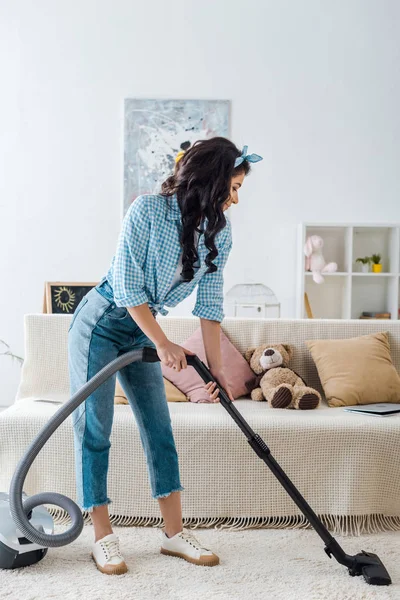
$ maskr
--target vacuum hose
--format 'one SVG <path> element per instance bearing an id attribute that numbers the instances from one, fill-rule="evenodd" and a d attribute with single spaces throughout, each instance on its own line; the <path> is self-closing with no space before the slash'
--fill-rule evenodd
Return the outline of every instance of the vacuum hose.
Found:
<path id="1" fill-rule="evenodd" d="M 84 522 L 80 507 L 71 499 L 61 494 L 53 492 L 46 492 L 33 495 L 22 501 L 22 494 L 26 476 L 34 460 L 44 445 L 63 421 L 105 381 L 115 373 L 127 365 L 135 361 L 155 362 L 160 360 L 155 349 L 151 347 L 132 350 L 113 360 L 95 375 L 64 405 L 57 411 L 35 438 L 18 464 L 11 481 L 9 494 L 10 512 L 17 527 L 29 540 L 45 547 L 58 547 L 66 545 L 74 541 L 82 531 Z M 43 504 L 54 504 L 66 510 L 72 521 L 71 527 L 65 532 L 58 534 L 47 534 L 35 528 L 30 522 L 27 516 L 33 508 Z"/>

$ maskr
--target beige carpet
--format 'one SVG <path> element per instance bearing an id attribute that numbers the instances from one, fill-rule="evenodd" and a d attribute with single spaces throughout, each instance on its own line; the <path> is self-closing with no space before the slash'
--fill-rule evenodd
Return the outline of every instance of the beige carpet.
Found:
<path id="1" fill-rule="evenodd" d="M 388 570 L 393 582 L 391 586 L 369 586 L 362 577 L 350 577 L 347 569 L 325 554 L 322 541 L 314 530 L 268 529 L 229 530 L 208 528 L 193 528 L 195 536 L 220 557 L 220 564 L 214 567 L 203 567 L 190 564 L 185 560 L 160 554 L 160 529 L 153 527 L 114 527 L 114 532 L 121 537 L 121 549 L 130 570 L 122 576 L 108 576 L 98 571 L 89 555 L 93 532 L 93 525 L 86 525 L 76 541 L 61 548 L 50 548 L 44 559 L 35 565 L 11 571 L 0 571 L 0 598 L 10 600 L 46 600 L 51 599 L 76 600 L 152 600 L 156 599 L 187 600 L 372 600 L 400 599 L 400 532 L 391 531 L 354 537 L 334 535 L 347 553 L 353 554 L 363 550 L 377 553 Z M 65 532 L 66 526 L 56 524 L 55 533 Z"/>

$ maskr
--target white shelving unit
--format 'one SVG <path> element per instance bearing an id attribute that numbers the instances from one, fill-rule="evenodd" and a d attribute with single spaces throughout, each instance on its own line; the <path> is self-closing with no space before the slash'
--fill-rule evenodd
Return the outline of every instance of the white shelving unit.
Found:
<path id="1" fill-rule="evenodd" d="M 399 319 L 400 295 L 400 223 L 367 224 L 363 223 L 316 223 L 309 222 L 298 224 L 297 262 L 297 304 L 296 314 L 297 318 L 307 318 L 303 294 L 307 293 L 314 318 L 331 319 L 359 319 L 363 311 L 389 312 L 392 319 Z M 309 235 L 320 235 L 325 242 L 322 250 L 326 263 L 336 262 L 338 266 L 337 273 L 323 273 L 324 283 L 318 284 L 313 281 L 312 273 L 305 270 L 304 244 Z M 382 273 L 371 272 L 365 273 L 360 272 L 360 263 L 355 263 L 358 257 L 370 256 L 374 254 L 381 254 Z"/>

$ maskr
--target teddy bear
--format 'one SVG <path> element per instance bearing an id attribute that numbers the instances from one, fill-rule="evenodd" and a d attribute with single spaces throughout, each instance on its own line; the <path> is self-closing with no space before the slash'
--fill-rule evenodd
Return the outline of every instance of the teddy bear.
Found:
<path id="1" fill-rule="evenodd" d="M 267 400 L 271 408 L 306 409 L 315 409 L 320 405 L 321 396 L 318 391 L 308 386 L 302 377 L 287 366 L 293 354 L 293 347 L 289 344 L 269 344 L 250 348 L 245 351 L 244 356 L 251 368 L 257 376 L 255 380 L 246 384 L 252 400 L 260 401 Z"/>
<path id="2" fill-rule="evenodd" d="M 313 279 L 315 283 L 320 284 L 324 282 L 324 278 L 321 273 L 331 273 L 336 272 L 338 267 L 337 263 L 333 262 L 326 264 L 322 251 L 324 243 L 322 238 L 317 235 L 312 235 L 308 237 L 304 246 L 304 252 L 306 257 L 305 262 L 305 270 L 313 272 Z"/>

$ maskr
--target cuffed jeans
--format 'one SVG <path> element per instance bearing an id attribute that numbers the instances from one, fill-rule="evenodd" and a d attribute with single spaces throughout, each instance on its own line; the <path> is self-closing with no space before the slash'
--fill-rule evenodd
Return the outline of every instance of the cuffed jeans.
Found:
<path id="1" fill-rule="evenodd" d="M 173 433 L 160 362 L 149 363 L 138 361 L 127 365 L 104 382 L 83 402 L 71 413 L 74 435 L 77 501 L 82 509 L 92 513 L 93 507 L 113 502 L 107 495 L 107 478 L 111 433 L 114 409 L 115 386 L 117 376 L 133 412 L 145 455 L 152 496 L 154 499 L 167 496 L 172 492 L 185 490 L 180 481 L 178 458 Z M 125 307 L 118 307 L 113 300 L 112 288 L 104 277 L 101 282 L 84 296 L 74 312 L 68 333 L 68 358 L 71 396 L 99 371 L 117 357 L 131 350 L 147 346 L 155 348 L 154 344 L 140 328 Z M 154 317 L 156 312 L 151 308 Z"/>

